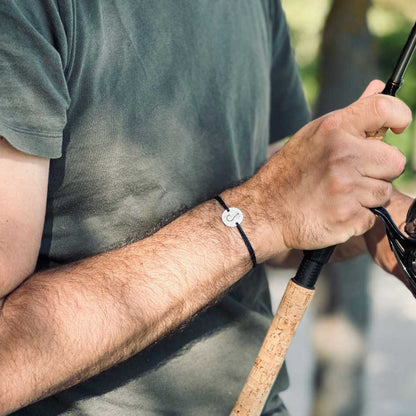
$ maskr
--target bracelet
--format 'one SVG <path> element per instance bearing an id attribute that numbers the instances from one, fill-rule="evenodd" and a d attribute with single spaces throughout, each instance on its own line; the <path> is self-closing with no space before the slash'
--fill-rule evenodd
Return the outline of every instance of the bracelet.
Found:
<path id="1" fill-rule="evenodd" d="M 221 205 L 225 210 L 222 215 L 222 220 L 225 225 L 229 227 L 237 227 L 238 230 L 248 250 L 253 266 L 253 268 L 257 266 L 257 262 L 255 253 L 252 246 L 242 228 L 240 224 L 243 220 L 243 213 L 238 208 L 234 207 L 228 207 L 220 196 L 216 196 L 215 198 Z"/>

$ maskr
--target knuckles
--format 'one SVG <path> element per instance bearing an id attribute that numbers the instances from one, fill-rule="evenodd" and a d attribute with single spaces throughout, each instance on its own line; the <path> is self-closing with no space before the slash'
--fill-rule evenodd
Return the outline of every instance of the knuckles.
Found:
<path id="1" fill-rule="evenodd" d="M 349 237 L 361 235 L 370 229 L 374 225 L 375 217 L 369 210 L 363 207 L 358 203 L 350 203 L 347 199 L 345 203 L 333 208 L 332 227 L 336 228 L 341 227 L 341 229 L 348 230 Z"/>
<path id="2" fill-rule="evenodd" d="M 373 163 L 384 166 L 386 166 L 393 177 L 398 177 L 404 171 L 406 164 L 406 159 L 404 155 L 400 151 L 394 147 L 386 144 L 380 141 L 379 145 L 382 150 L 382 153 L 377 152 L 377 156 L 373 155 Z"/>
<path id="3" fill-rule="evenodd" d="M 373 226 L 375 222 L 375 217 L 370 211 L 366 210 L 363 209 L 362 215 L 359 216 L 357 222 L 355 229 L 355 235 L 358 236 L 363 234 L 373 227 Z"/>
<path id="4" fill-rule="evenodd" d="M 342 162 L 349 161 L 356 158 L 357 152 L 356 143 L 353 137 L 349 135 L 340 127 L 339 120 L 333 120 L 329 119 L 322 127 L 326 134 L 325 140 L 322 142 L 325 149 L 325 154 L 327 165 L 336 165 Z"/>
<path id="5" fill-rule="evenodd" d="M 378 119 L 381 122 L 391 119 L 391 115 L 394 114 L 396 120 L 397 126 L 388 126 L 391 127 L 400 127 L 404 128 L 410 124 L 412 120 L 412 112 L 408 106 L 402 101 L 396 97 L 387 96 L 382 94 L 378 94 L 371 97 L 370 98 L 372 106 L 372 112 Z"/>
<path id="6" fill-rule="evenodd" d="M 378 205 L 383 205 L 389 201 L 391 197 L 393 191 L 393 187 L 391 183 L 387 182 L 384 182 L 373 189 L 372 193 L 374 198 L 377 202 Z"/>
<path id="7" fill-rule="evenodd" d="M 328 190 L 329 196 L 346 195 L 350 194 L 354 189 L 354 184 L 350 177 L 346 175 L 343 175 L 337 172 L 333 172 L 328 174 Z"/>
<path id="8" fill-rule="evenodd" d="M 327 159 L 327 164 L 330 169 L 336 171 L 337 169 L 342 167 L 346 164 L 352 164 L 356 157 L 356 150 L 351 148 L 348 143 L 343 143 L 343 140 L 335 138 L 331 144 L 328 148 Z"/>
<path id="9" fill-rule="evenodd" d="M 325 136 L 329 133 L 334 133 L 339 130 L 341 129 L 341 119 L 338 111 L 333 111 L 335 112 L 330 113 L 324 117 L 323 118 L 318 128 L 317 132 L 321 135 Z"/>
<path id="10" fill-rule="evenodd" d="M 388 116 L 391 111 L 391 104 L 390 99 L 389 99 L 385 96 L 381 94 L 373 96 L 371 101 L 372 105 L 373 114 L 381 121 L 384 121 Z"/>
<path id="11" fill-rule="evenodd" d="M 338 206 L 334 213 L 334 218 L 336 222 L 340 224 L 344 224 L 349 222 L 356 216 L 359 211 L 359 207 L 357 205 L 353 204 L 346 203 Z"/>
<path id="12" fill-rule="evenodd" d="M 357 102 L 347 106 L 341 110 L 344 113 L 348 116 L 361 116 L 362 114 L 363 109 L 361 107 L 361 103 Z"/>
<path id="13" fill-rule="evenodd" d="M 394 148 L 393 149 L 395 150 L 390 153 L 392 168 L 393 166 L 398 177 L 403 171 L 404 171 L 406 163 L 406 159 L 404 155 L 398 150 Z"/>

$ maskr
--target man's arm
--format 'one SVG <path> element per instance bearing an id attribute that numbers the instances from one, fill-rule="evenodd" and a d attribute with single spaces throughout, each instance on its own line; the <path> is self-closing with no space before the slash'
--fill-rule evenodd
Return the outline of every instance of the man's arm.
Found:
<path id="1" fill-rule="evenodd" d="M 0 267 L 0 299 L 9 293 L 34 271 L 39 250 L 44 221 L 49 167 L 49 159 L 28 155 L 14 149 L 5 139 L 0 136 Z"/>
<path id="2" fill-rule="evenodd" d="M 401 279 L 403 278 L 402 273 L 393 253 L 390 248 L 384 227 L 378 218 L 373 227 L 363 236 L 354 236 L 344 243 L 337 246 L 331 258 L 332 263 L 347 260 L 368 252 L 372 255 L 376 263 L 386 271 L 395 275 Z M 392 197 L 387 206 L 391 216 L 400 227 L 403 228 L 405 216 L 412 201 L 412 199 L 405 195 L 394 189 L 392 193 Z M 302 251 L 296 250 L 288 250 L 272 257 L 267 263 L 273 267 L 296 268 L 302 259 L 303 255 Z M 385 84 L 378 80 L 371 82 L 361 96 L 363 98 L 379 93 L 383 90 Z M 268 146 L 267 157 L 269 158 L 283 147 L 285 141 L 281 141 Z"/>
<path id="3" fill-rule="evenodd" d="M 182 216 L 148 238 L 117 250 L 34 275 L 7 297 L 0 316 L 0 413 L 4 414 L 83 380 L 131 356 L 173 330 L 216 299 L 249 270 L 251 265 L 246 246 L 235 228 L 227 228 L 221 221 L 222 208 L 214 201 L 208 201 Z M 372 226 L 373 216 L 365 207 L 384 205 L 390 198 L 391 186 L 388 181 L 400 175 L 405 161 L 399 152 L 385 144 L 377 142 L 365 143 L 361 138 L 364 132 L 385 125 L 401 131 L 410 121 L 409 110 L 395 98 L 378 96 L 370 98 L 308 124 L 249 181 L 222 194 L 226 204 L 240 208 L 245 216 L 243 227 L 256 253 L 259 263 L 289 249 L 311 249 L 340 243 L 365 232 Z M 313 199 L 309 193 L 311 187 L 316 190 Z"/>
<path id="4" fill-rule="evenodd" d="M 202 308 L 217 298 L 251 268 L 251 262 L 247 250 L 236 228 L 228 228 L 219 220 L 224 209 L 215 201 L 208 201 L 177 219 L 150 237 L 128 246 L 62 267 L 36 274 L 8 297 L 3 306 L 0 323 L 0 413 L 4 414 L 31 402 L 77 383 L 133 355 L 182 324 Z M 272 234 L 262 209 L 241 187 L 223 193 L 223 198 L 228 204 L 240 206 L 245 215 L 243 226 L 255 250 L 259 263 L 271 255 L 269 250 L 277 250 L 284 245 L 273 233 L 273 241 L 265 242 Z"/>

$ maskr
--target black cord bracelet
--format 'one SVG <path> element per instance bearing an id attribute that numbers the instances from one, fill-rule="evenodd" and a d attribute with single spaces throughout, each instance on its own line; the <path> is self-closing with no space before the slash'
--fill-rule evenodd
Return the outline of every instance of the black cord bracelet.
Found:
<path id="1" fill-rule="evenodd" d="M 237 227 L 238 230 L 248 250 L 253 266 L 253 268 L 257 266 L 257 262 L 255 253 L 251 244 L 243 230 L 240 224 L 243 220 L 243 215 L 241 211 L 237 208 L 233 207 L 229 208 L 220 196 L 216 196 L 215 198 L 221 205 L 225 210 L 222 216 L 222 220 L 226 226 L 231 227 Z"/>

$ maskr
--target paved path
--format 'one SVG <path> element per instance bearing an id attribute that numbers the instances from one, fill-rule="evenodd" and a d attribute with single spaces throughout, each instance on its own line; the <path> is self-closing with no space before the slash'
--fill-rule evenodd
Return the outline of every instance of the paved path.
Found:
<path id="1" fill-rule="evenodd" d="M 386 274 L 374 264 L 371 271 L 372 313 L 372 322 L 369 336 L 366 383 L 366 407 L 365 416 L 416 416 L 416 301 L 404 286 L 394 278 Z M 282 395 L 293 416 L 307 416 L 311 398 L 310 387 L 311 373 L 313 358 L 310 346 L 308 333 L 314 312 L 310 310 L 301 324 L 289 351 L 287 360 L 291 381 L 291 387 Z M 270 283 L 274 307 L 279 302 L 288 279 L 294 275 L 294 271 L 271 271 L 270 276 Z"/>

